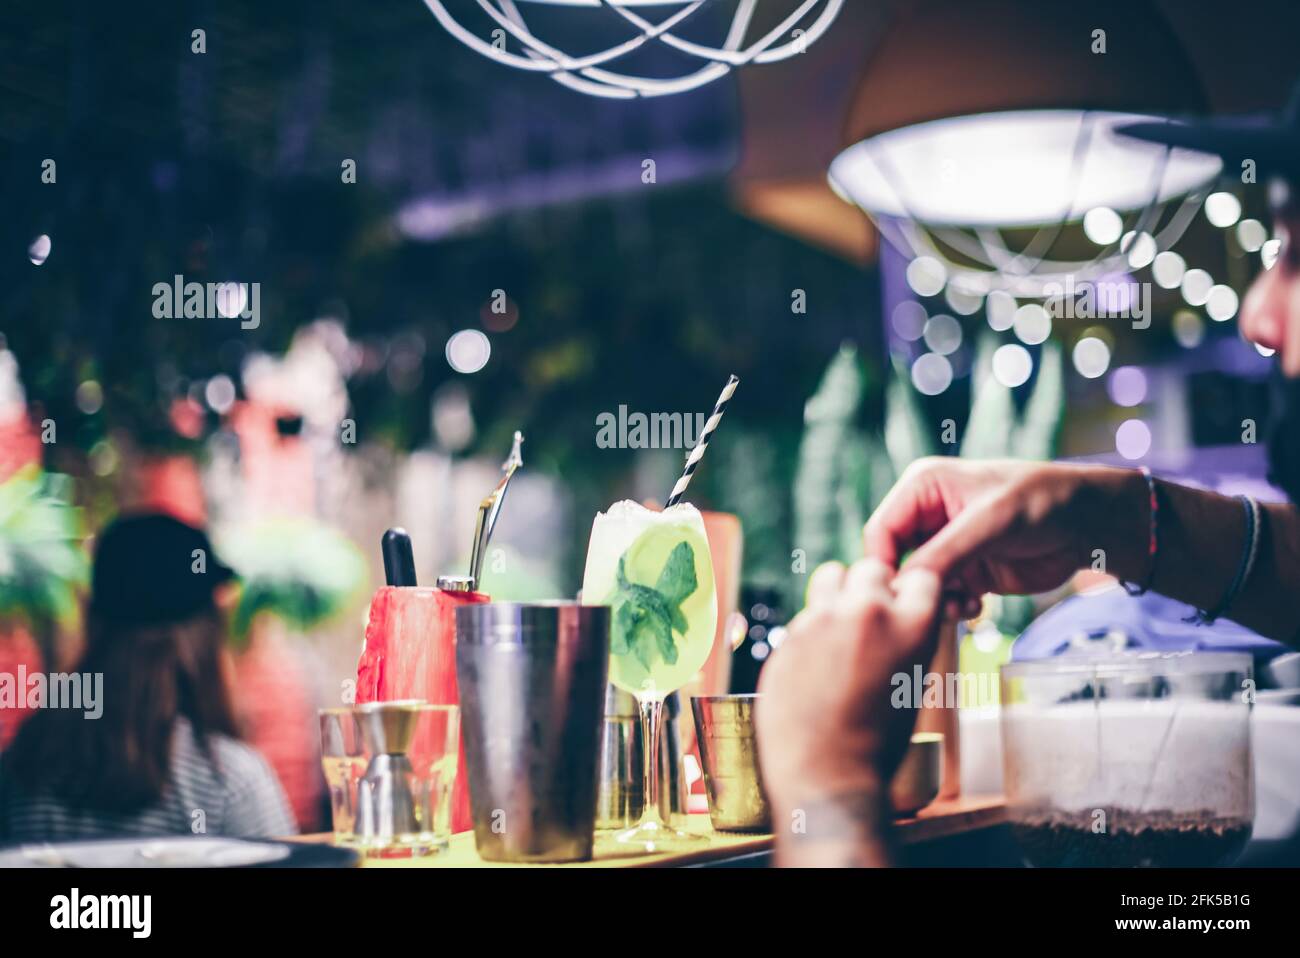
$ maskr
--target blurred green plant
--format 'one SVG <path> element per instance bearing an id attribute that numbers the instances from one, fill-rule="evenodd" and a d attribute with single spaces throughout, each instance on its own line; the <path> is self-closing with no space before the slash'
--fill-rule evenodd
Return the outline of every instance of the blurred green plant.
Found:
<path id="1" fill-rule="evenodd" d="M 805 429 L 800 445 L 794 485 L 794 546 L 804 551 L 808 572 L 818 564 L 828 560 L 851 561 L 861 554 L 861 532 L 870 510 L 885 494 L 895 477 L 881 434 L 861 426 L 863 404 L 870 385 L 867 372 L 855 345 L 843 344 L 831 360 L 814 395 L 805 403 Z"/>
<path id="2" fill-rule="evenodd" d="M 1044 343 L 1039 359 L 1037 376 L 1021 411 L 1017 410 L 1013 389 L 999 382 L 991 373 L 992 356 L 998 345 L 996 337 L 988 333 L 979 338 L 972 367 L 972 404 L 959 447 L 959 456 L 972 459 L 1005 458 L 1044 460 L 1053 457 L 1065 407 L 1063 352 L 1055 340 Z M 921 401 L 901 360 L 894 358 L 893 375 L 887 387 L 885 438 L 895 472 L 899 474 L 915 459 L 942 453 L 938 431 L 927 425 Z"/>
<path id="3" fill-rule="evenodd" d="M 777 424 L 755 429 L 738 420 L 720 429 L 710 445 L 709 455 L 716 458 L 711 470 L 698 477 L 715 490 L 714 500 L 724 504 L 740 518 L 742 528 L 744 581 L 748 585 L 785 591 L 791 588 L 791 559 L 789 543 L 790 515 L 788 491 L 797 432 Z"/>
<path id="4" fill-rule="evenodd" d="M 277 518 L 241 524 L 222 530 L 217 537 L 220 555 L 237 573 L 243 586 L 232 626 L 234 643 L 241 646 L 247 643 L 251 626 L 258 615 L 266 613 L 280 618 L 297 631 L 307 632 L 338 615 L 359 599 L 367 580 L 367 567 L 362 553 L 345 535 L 327 525 L 310 518 Z"/>
<path id="5" fill-rule="evenodd" d="M 75 617 L 79 590 L 87 583 L 89 564 L 84 546 L 85 532 L 81 511 L 71 504 L 71 480 L 66 476 L 45 472 L 33 464 L 20 470 L 0 484 L 0 624 L 19 622 L 29 627 L 46 663 L 54 662 L 54 642 L 58 625 Z"/>
<path id="6" fill-rule="evenodd" d="M 869 391 L 868 375 L 855 347 L 846 343 L 833 356 L 818 387 L 805 406 L 805 422 L 794 486 L 794 545 L 805 550 L 809 571 L 824 560 L 852 561 L 861 554 L 861 527 L 896 479 L 913 460 L 943 453 L 943 428 L 935 429 L 902 361 L 894 356 L 891 374 L 884 387 L 885 408 L 882 427 L 873 430 L 860 425 Z M 1018 412 L 1013 389 L 1001 384 L 991 373 L 992 356 L 999 342 L 987 333 L 978 339 L 972 369 L 972 403 L 957 454 L 967 458 L 1011 458 L 1045 460 L 1052 457 L 1065 408 L 1063 356 L 1059 342 L 1044 343 L 1038 363 L 1038 373 L 1022 409 Z M 1023 603 L 1003 602 L 1008 621 L 999 623 L 1007 632 L 1019 632 L 1026 623 Z"/>

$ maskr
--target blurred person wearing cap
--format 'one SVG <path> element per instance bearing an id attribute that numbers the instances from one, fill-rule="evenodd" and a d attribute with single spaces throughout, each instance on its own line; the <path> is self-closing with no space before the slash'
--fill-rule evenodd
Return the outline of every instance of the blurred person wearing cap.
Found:
<path id="1" fill-rule="evenodd" d="M 1300 437 L 1300 92 L 1299 88 L 1281 115 L 1135 123 L 1119 131 L 1138 139 L 1219 155 L 1229 171 L 1251 167 L 1266 181 L 1280 250 L 1276 263 L 1257 276 L 1243 302 L 1239 323 L 1245 339 L 1276 351 L 1282 403 L 1269 440 L 1270 480 L 1286 493 L 1291 503 L 1262 503 L 1173 484 L 1138 470 L 1069 464 L 927 458 L 911 465 L 872 515 L 864 531 L 866 557 L 848 569 L 833 563 L 813 573 L 806 608 L 790 625 L 788 637 L 763 670 L 758 690 L 766 696 L 756 717 L 765 782 L 773 808 L 778 863 L 793 865 L 886 865 L 887 786 L 907 744 L 913 712 L 889 709 L 890 676 L 932 658 L 941 610 L 953 617 L 976 614 L 983 593 L 1032 594 L 1055 590 L 1091 564 L 1101 548 L 1109 570 L 1136 595 L 1149 590 L 1196 607 L 1203 623 L 1221 616 L 1300 648 Z"/>
<path id="2" fill-rule="evenodd" d="M 0 843 L 67 840 L 99 837 L 192 834 L 261 837 L 293 834 L 295 827 L 279 783 L 262 757 L 239 739 L 228 689 L 223 596 L 235 574 L 218 560 L 205 533 L 169 516 L 151 514 L 120 518 L 101 534 L 95 551 L 84 655 L 75 672 L 102 676 L 101 715 L 93 717 L 79 709 L 43 708 L 26 723 L 0 761 Z"/>

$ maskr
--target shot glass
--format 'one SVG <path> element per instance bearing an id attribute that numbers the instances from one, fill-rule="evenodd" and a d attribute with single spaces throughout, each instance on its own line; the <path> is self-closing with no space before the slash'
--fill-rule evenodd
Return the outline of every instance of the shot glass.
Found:
<path id="1" fill-rule="evenodd" d="M 352 707 L 319 709 L 321 761 L 330 797 L 334 844 L 352 845 L 355 837 L 357 786 L 366 769 L 367 764 L 358 723 Z"/>

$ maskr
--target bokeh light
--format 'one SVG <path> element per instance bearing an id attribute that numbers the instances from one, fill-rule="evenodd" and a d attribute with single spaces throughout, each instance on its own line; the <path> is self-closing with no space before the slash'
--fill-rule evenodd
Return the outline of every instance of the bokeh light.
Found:
<path id="1" fill-rule="evenodd" d="M 927 319 L 926 310 L 920 303 L 914 300 L 904 300 L 895 306 L 891 318 L 891 324 L 896 334 L 902 339 L 909 342 L 915 342 L 921 338 Z"/>
<path id="2" fill-rule="evenodd" d="M 1046 309 L 1040 303 L 1028 303 L 1018 308 L 1014 316 L 1013 326 L 1016 337 L 1028 345 L 1039 345 L 1050 336 L 1052 328 L 1052 320 Z"/>
<path id="3" fill-rule="evenodd" d="M 1033 370 L 1033 362 L 1029 351 L 1019 344 L 1007 344 L 1000 347 L 994 352 L 991 363 L 993 377 L 1001 384 L 1009 388 L 1015 388 L 1027 382 Z"/>
<path id="4" fill-rule="evenodd" d="M 1191 349 L 1200 345 L 1204 338 L 1205 332 L 1205 325 L 1200 316 L 1190 309 L 1181 309 L 1175 312 L 1172 322 L 1172 329 L 1175 340 L 1184 348 Z"/>
<path id="5" fill-rule="evenodd" d="M 245 307 L 247 300 L 247 288 L 244 284 L 232 282 L 219 283 L 216 289 L 216 304 L 218 312 L 222 317 L 231 318 L 238 316 Z"/>
<path id="6" fill-rule="evenodd" d="M 966 316 L 978 311 L 983 302 L 983 296 L 979 293 L 963 288 L 959 282 L 950 282 L 946 287 L 944 293 L 945 301 L 955 314 Z"/>
<path id="7" fill-rule="evenodd" d="M 1076 343 L 1072 353 L 1072 361 L 1077 372 L 1086 378 L 1093 379 L 1098 378 L 1104 374 L 1109 366 L 1111 355 L 1110 347 L 1102 338 L 1095 336 L 1085 336 Z"/>
<path id="8" fill-rule="evenodd" d="M 1131 407 L 1139 405 L 1146 400 L 1148 389 L 1148 382 L 1146 374 L 1141 368 L 1133 366 L 1123 366 L 1115 369 L 1110 375 L 1107 386 L 1110 398 L 1117 405 L 1124 407 Z"/>
<path id="9" fill-rule="evenodd" d="M 1180 285 L 1186 271 L 1185 261 L 1181 255 L 1172 251 L 1165 251 L 1158 254 L 1155 258 L 1152 265 L 1152 274 L 1156 284 L 1165 289 L 1174 289 Z"/>
<path id="10" fill-rule="evenodd" d="M 906 277 L 908 284 L 919 296 L 934 296 L 942 290 L 946 281 L 946 272 L 942 263 L 937 258 L 922 256 L 911 261 L 908 265 L 906 271 Z"/>
<path id="11" fill-rule="evenodd" d="M 504 297 L 498 299 L 494 297 L 484 304 L 480 310 L 480 319 L 485 329 L 497 333 L 508 332 L 517 325 L 519 318 L 519 310 L 514 301 Z"/>
<path id="12" fill-rule="evenodd" d="M 1206 271 L 1202 269 L 1190 269 L 1184 274 L 1180 285 L 1183 298 L 1188 305 L 1195 306 L 1201 306 L 1205 304 L 1214 285 L 1213 277 Z"/>
<path id="13" fill-rule="evenodd" d="M 1116 431 L 1115 443 L 1117 452 L 1123 457 L 1131 461 L 1138 460 L 1144 457 L 1150 449 L 1152 438 L 1150 429 L 1144 421 L 1139 419 L 1130 419 L 1121 424 Z"/>
<path id="14" fill-rule="evenodd" d="M 1241 213 L 1241 203 L 1235 195 L 1225 192 L 1216 192 L 1209 195 L 1205 201 L 1204 208 L 1206 217 L 1215 227 L 1226 228 L 1237 222 Z"/>
<path id="15" fill-rule="evenodd" d="M 101 385 L 97 380 L 87 379 L 79 384 L 75 393 L 75 402 L 79 410 L 84 414 L 93 415 L 101 410 L 103 403 L 103 390 Z"/>
<path id="16" fill-rule="evenodd" d="M 1106 246 L 1114 243 L 1120 238 L 1123 228 L 1122 220 L 1118 213 L 1107 207 L 1095 207 L 1084 214 L 1083 227 L 1086 236 L 1094 243 L 1101 246 Z"/>
<path id="17" fill-rule="evenodd" d="M 987 319 L 991 328 L 996 331 L 1005 331 L 1011 329 L 1013 325 L 1017 306 L 1015 298 L 1005 291 L 995 290 L 988 294 L 985 300 L 985 310 Z"/>
<path id="18" fill-rule="evenodd" d="M 231 378 L 223 373 L 209 379 L 204 388 L 204 398 L 209 407 L 219 414 L 224 414 L 232 408 L 236 398 L 236 388 Z"/>
<path id="19" fill-rule="evenodd" d="M 468 447 L 475 437 L 476 429 L 468 391 L 460 381 L 452 380 L 442 385 L 435 394 L 432 406 L 432 422 L 434 433 L 441 448 L 453 452 L 458 452 Z"/>
<path id="20" fill-rule="evenodd" d="M 1259 251 L 1268 238 L 1267 231 L 1263 224 L 1257 219 L 1243 219 L 1237 225 L 1236 233 L 1238 241 L 1243 250 L 1247 252 L 1255 252 Z"/>
<path id="21" fill-rule="evenodd" d="M 1150 233 L 1129 231 L 1121 239 L 1121 250 L 1126 256 L 1128 264 L 1132 269 L 1138 269 L 1150 265 L 1154 260 L 1158 251 L 1156 240 Z"/>
<path id="22" fill-rule="evenodd" d="M 1217 322 L 1227 321 L 1237 314 L 1239 303 L 1238 295 L 1231 287 L 1221 284 L 1213 286 L 1208 293 L 1205 304 L 1206 313 Z"/>
<path id="23" fill-rule="evenodd" d="M 51 238 L 47 235 L 41 234 L 32 241 L 28 248 L 28 256 L 31 263 L 38 266 L 42 265 L 47 260 L 52 248 L 52 243 Z"/>
<path id="24" fill-rule="evenodd" d="M 445 352 L 448 363 L 457 372 L 468 374 L 476 373 L 485 367 L 490 357 L 491 347 L 488 337 L 481 331 L 474 329 L 466 329 L 454 333 L 447 341 Z"/>
<path id="25" fill-rule="evenodd" d="M 953 370 L 951 364 L 946 357 L 933 353 L 926 353 L 919 357 L 911 366 L 911 379 L 916 389 L 924 395 L 932 396 L 941 394 L 950 386 L 953 378 Z"/>
<path id="26" fill-rule="evenodd" d="M 924 341 L 931 351 L 946 356 L 957 350 L 961 345 L 963 336 L 961 325 L 954 317 L 942 313 L 931 318 L 925 325 L 923 335 Z"/>

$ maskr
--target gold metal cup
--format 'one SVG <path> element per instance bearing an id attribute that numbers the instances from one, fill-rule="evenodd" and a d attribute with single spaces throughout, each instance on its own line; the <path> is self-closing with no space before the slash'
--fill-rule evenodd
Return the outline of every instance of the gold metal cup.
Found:
<path id="1" fill-rule="evenodd" d="M 771 830 L 770 812 L 761 781 L 753 715 L 759 697 L 755 695 L 694 696 L 691 701 L 702 762 L 711 822 L 717 831 L 766 832 Z"/>
<path id="2" fill-rule="evenodd" d="M 944 762 L 944 735 L 934 732 L 917 732 L 912 735 L 909 747 L 891 783 L 890 800 L 895 813 L 899 815 L 911 815 L 929 804 L 940 793 Z"/>

